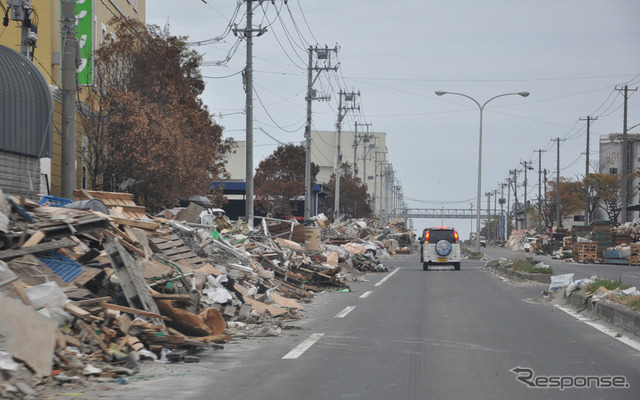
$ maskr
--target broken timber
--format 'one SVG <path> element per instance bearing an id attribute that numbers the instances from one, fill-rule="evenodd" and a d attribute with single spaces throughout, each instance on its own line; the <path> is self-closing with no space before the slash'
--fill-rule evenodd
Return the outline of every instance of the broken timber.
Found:
<path id="1" fill-rule="evenodd" d="M 196 269 L 209 263 L 208 261 L 198 256 L 192 249 L 187 246 L 181 238 L 176 235 L 170 235 L 165 237 L 150 237 L 151 246 L 156 253 L 160 253 L 166 256 L 171 261 L 175 263 L 179 261 L 183 260 L 190 264 Z"/>
<path id="2" fill-rule="evenodd" d="M 18 249 L 0 251 L 0 260 L 15 258 L 23 255 L 36 253 L 55 249 L 73 247 L 78 244 L 70 238 L 63 238 L 63 239 L 55 241 L 46 242 L 31 246 L 25 247 Z"/>
<path id="3" fill-rule="evenodd" d="M 135 308 L 156 314 L 160 314 L 158 307 L 154 300 L 134 259 L 119 243 L 117 238 L 104 244 L 104 246 L 129 305 Z M 158 318 L 154 318 L 154 323 L 164 326 L 164 322 Z"/>

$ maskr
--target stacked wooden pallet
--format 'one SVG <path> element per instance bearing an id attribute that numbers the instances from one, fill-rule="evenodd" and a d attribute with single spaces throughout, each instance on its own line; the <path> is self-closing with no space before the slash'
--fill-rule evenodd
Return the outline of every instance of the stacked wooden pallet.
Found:
<path id="1" fill-rule="evenodd" d="M 577 261 L 581 262 L 598 261 L 598 243 L 577 243 L 575 246 L 577 253 Z"/>
<path id="2" fill-rule="evenodd" d="M 640 243 L 632 243 L 630 246 L 631 251 L 630 249 L 629 265 L 640 266 Z"/>

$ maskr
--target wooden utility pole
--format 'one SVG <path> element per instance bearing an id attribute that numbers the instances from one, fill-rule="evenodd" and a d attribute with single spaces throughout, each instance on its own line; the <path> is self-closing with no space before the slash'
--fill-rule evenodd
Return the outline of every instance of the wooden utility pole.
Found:
<path id="1" fill-rule="evenodd" d="M 253 34 L 256 33 L 259 37 L 268 30 L 261 28 L 253 29 L 253 9 L 252 0 L 245 0 L 247 5 L 246 14 L 246 27 L 243 29 L 234 28 L 233 32 L 237 35 L 241 33 L 246 40 L 246 66 L 244 72 L 244 78 L 246 101 L 245 107 L 246 115 L 246 139 L 245 166 L 246 170 L 245 175 L 246 184 L 245 199 L 245 219 L 250 229 L 253 229 L 254 217 L 254 184 L 253 179 L 254 175 L 253 170 L 254 166 L 253 157 L 254 153 L 253 148 Z"/>
<path id="2" fill-rule="evenodd" d="M 541 157 L 541 153 L 546 151 L 542 149 L 539 149 L 535 151 L 537 151 L 539 155 L 538 170 L 538 202 L 538 210 L 540 214 L 541 216 L 542 214 L 542 176 Z"/>
<path id="3" fill-rule="evenodd" d="M 523 228 L 527 230 L 527 220 L 528 208 L 527 195 L 528 187 L 527 172 L 529 169 L 533 169 L 531 166 L 531 162 L 529 162 L 525 161 L 521 163 L 524 167 L 524 174 L 525 172 L 524 181 L 524 213 Z"/>
<path id="4" fill-rule="evenodd" d="M 331 52 L 337 53 L 337 45 L 335 49 L 322 48 L 317 46 L 313 47 L 308 48 L 309 61 L 308 59 L 308 70 L 307 93 L 306 99 L 307 107 L 307 117 L 305 131 L 305 193 L 304 216 L 305 220 L 310 219 L 312 214 L 311 185 L 311 140 L 312 118 L 312 100 L 329 100 L 331 96 L 317 96 L 313 89 L 313 85 L 322 71 L 337 70 L 338 66 L 331 67 Z M 314 54 L 318 60 L 324 60 L 324 66 L 317 65 L 313 66 Z M 314 78 L 314 71 L 316 74 Z"/>
<path id="5" fill-rule="evenodd" d="M 350 93 L 339 91 L 339 98 L 338 117 L 337 126 L 336 149 L 335 183 L 334 192 L 334 222 L 338 219 L 339 215 L 340 199 L 340 194 L 341 164 L 342 160 L 341 147 L 341 135 L 342 121 L 346 115 L 347 111 L 350 110 L 359 109 L 360 108 L 355 106 L 355 96 L 361 93 L 350 92 Z M 350 106 L 343 106 L 343 97 L 346 102 L 352 103 Z"/>
<path id="6" fill-rule="evenodd" d="M 591 122 L 596 120 L 599 118 L 595 117 L 588 116 L 584 118 L 580 118 L 580 120 L 587 120 L 586 145 L 586 155 L 585 176 L 586 180 L 589 174 L 590 165 L 589 167 L 590 159 L 590 128 Z M 590 208 L 589 187 L 585 183 L 585 209 L 584 222 L 585 226 L 590 224 L 590 214 L 589 212 Z"/>
<path id="7" fill-rule="evenodd" d="M 558 138 L 554 139 L 557 143 L 557 159 L 556 182 L 556 229 L 560 228 L 561 226 L 560 200 L 560 141 L 565 141 Z"/>
<path id="8" fill-rule="evenodd" d="M 621 190 L 622 194 L 622 212 L 621 210 L 622 223 L 628 222 L 628 216 L 627 207 L 629 204 L 629 194 L 628 196 L 629 188 L 628 175 L 630 171 L 630 157 L 627 122 L 628 100 L 628 91 L 637 91 L 637 89 L 629 89 L 626 84 L 623 88 L 616 88 L 616 90 L 624 92 L 623 130 L 622 153 L 622 186 Z"/>
<path id="9" fill-rule="evenodd" d="M 76 71 L 77 49 L 75 9 L 75 0 L 62 0 L 62 27 L 64 34 L 61 71 L 62 83 L 62 116 L 61 189 L 61 194 L 63 198 L 73 199 L 73 192 L 76 186 L 77 177 L 76 170 L 77 141 L 76 112 Z"/>

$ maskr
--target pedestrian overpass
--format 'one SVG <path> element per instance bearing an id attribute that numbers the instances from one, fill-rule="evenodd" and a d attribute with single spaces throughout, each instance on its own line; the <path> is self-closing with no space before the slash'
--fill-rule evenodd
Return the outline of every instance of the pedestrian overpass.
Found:
<path id="1" fill-rule="evenodd" d="M 408 208 L 398 213 L 395 217 L 403 219 L 431 218 L 436 219 L 477 219 L 477 214 L 476 210 L 467 209 L 427 208 Z M 487 214 L 485 210 L 481 210 L 480 215 L 481 219 L 495 218 L 497 214 Z"/>

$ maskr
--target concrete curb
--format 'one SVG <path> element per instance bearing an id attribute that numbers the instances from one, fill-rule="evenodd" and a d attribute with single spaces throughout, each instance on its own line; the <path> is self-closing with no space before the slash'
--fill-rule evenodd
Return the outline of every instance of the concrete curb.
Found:
<path id="1" fill-rule="evenodd" d="M 514 271 L 515 270 L 505 268 L 504 270 L 507 275 L 513 276 L 519 279 L 526 280 L 534 281 L 542 283 L 551 284 L 551 275 L 549 274 L 527 273 L 528 272 Z"/>
<path id="2" fill-rule="evenodd" d="M 524 272 L 520 271 L 516 271 L 510 268 L 512 263 L 503 264 L 501 260 L 496 259 L 488 261 L 485 265 L 485 267 L 494 268 L 498 269 L 508 276 L 513 277 L 520 280 L 528 280 L 547 284 L 551 284 L 551 274 L 531 273 Z"/>
<path id="3" fill-rule="evenodd" d="M 584 294 L 577 292 L 573 292 L 569 297 L 565 297 L 565 303 L 571 306 L 578 312 L 585 310 L 591 314 L 592 316 L 607 322 L 632 334 L 640 337 L 640 312 L 630 310 L 621 305 L 609 302 L 600 301 L 593 303 Z"/>

